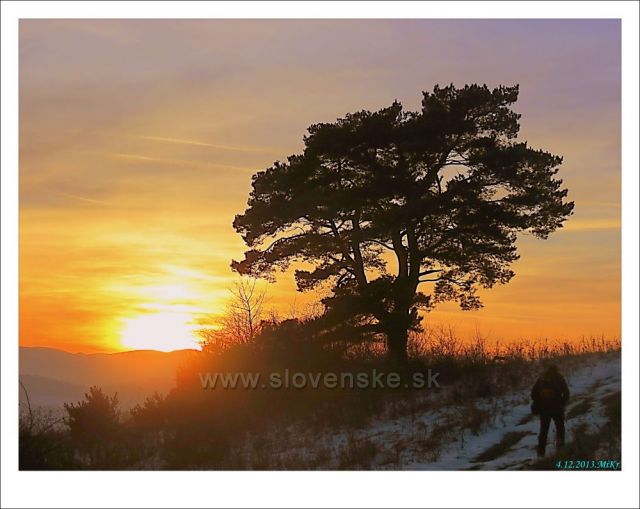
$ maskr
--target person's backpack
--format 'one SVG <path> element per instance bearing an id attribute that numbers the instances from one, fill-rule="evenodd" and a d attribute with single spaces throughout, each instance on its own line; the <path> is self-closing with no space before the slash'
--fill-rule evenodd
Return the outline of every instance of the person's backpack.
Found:
<path id="1" fill-rule="evenodd" d="M 531 410 L 532 414 L 536 415 L 540 413 L 541 406 L 547 403 L 547 404 L 553 401 L 557 398 L 557 392 L 555 386 L 552 381 L 543 378 L 540 381 L 540 386 L 538 392 L 538 397 L 532 402 L 531 406 Z"/>
<path id="2" fill-rule="evenodd" d="M 558 398 L 558 392 L 555 385 L 552 380 L 545 380 L 544 377 L 541 381 L 540 394 L 538 399 L 545 402 L 554 401 Z"/>

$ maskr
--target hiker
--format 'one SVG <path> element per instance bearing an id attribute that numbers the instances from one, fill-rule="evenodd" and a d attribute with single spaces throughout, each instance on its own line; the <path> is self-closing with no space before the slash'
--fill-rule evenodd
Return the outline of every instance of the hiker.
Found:
<path id="1" fill-rule="evenodd" d="M 548 432 L 551 420 L 555 421 L 554 422 L 556 433 L 556 448 L 558 449 L 564 445 L 565 432 L 564 419 L 565 407 L 569 399 L 569 390 L 565 379 L 559 372 L 557 366 L 551 364 L 536 382 L 531 392 L 531 398 L 533 402 L 531 406 L 532 413 L 540 415 L 540 430 L 537 451 L 538 456 L 543 457 L 545 453 Z"/>

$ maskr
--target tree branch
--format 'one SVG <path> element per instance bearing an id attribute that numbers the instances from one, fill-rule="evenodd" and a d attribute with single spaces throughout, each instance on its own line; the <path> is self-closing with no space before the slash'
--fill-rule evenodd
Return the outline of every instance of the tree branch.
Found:
<path id="1" fill-rule="evenodd" d="M 444 269 L 428 269 L 430 270 L 421 271 L 418 276 L 422 276 L 440 272 L 443 272 Z"/>

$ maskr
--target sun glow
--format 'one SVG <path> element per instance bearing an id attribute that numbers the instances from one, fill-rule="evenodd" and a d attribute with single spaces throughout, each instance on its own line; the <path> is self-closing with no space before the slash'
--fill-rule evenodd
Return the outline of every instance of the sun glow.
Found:
<path id="1" fill-rule="evenodd" d="M 151 313 L 125 319 L 120 341 L 125 347 L 133 349 L 149 349 L 165 351 L 193 348 L 197 346 L 195 332 L 198 328 L 197 324 L 193 323 L 193 316 L 189 313 L 177 311 L 164 311 L 155 313 Z"/>
<path id="2" fill-rule="evenodd" d="M 125 349 L 148 349 L 165 351 L 198 348 L 198 341 L 196 331 L 202 328 L 202 318 L 212 312 L 208 304 L 216 299 L 197 284 L 182 283 L 176 282 L 175 274 L 171 274 L 161 281 L 134 288 L 119 288 L 123 293 L 136 296 L 139 301 L 136 308 L 140 310 L 138 314 L 121 317 L 120 342 Z M 207 278 L 204 274 L 199 278 L 193 278 L 197 281 Z"/>

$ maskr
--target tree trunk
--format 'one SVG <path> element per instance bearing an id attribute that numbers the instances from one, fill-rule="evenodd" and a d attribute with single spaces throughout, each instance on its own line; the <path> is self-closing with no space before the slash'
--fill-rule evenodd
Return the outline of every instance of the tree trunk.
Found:
<path id="1" fill-rule="evenodd" d="M 391 360 L 404 365 L 407 361 L 408 327 L 404 327 L 400 324 L 396 324 L 387 330 L 387 352 Z"/>
<path id="2" fill-rule="evenodd" d="M 408 358 L 407 346 L 408 344 L 408 331 L 413 326 L 416 319 L 414 315 L 415 309 L 412 309 L 412 304 L 418 284 L 416 278 L 398 277 L 394 283 L 392 292 L 394 303 L 393 301 L 392 309 L 384 318 L 382 322 L 383 328 L 387 338 L 387 353 L 391 361 L 406 365 Z"/>

